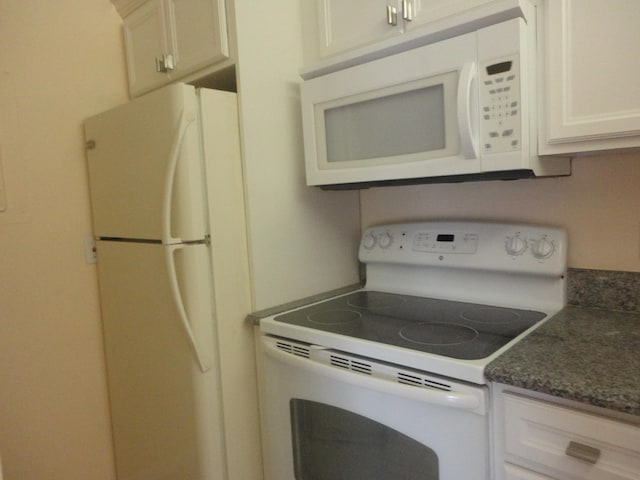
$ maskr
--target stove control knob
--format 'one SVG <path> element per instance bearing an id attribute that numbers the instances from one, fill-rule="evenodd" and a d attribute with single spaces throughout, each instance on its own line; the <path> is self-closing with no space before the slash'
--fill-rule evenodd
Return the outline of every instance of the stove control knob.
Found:
<path id="1" fill-rule="evenodd" d="M 526 251 L 527 245 L 526 241 L 517 234 L 511 237 L 508 237 L 505 243 L 505 248 L 508 254 L 512 256 L 516 256 L 520 255 Z"/>
<path id="2" fill-rule="evenodd" d="M 370 232 L 364 236 L 363 241 L 363 247 L 368 250 L 370 250 L 374 248 L 376 244 L 376 236 L 372 233 Z"/>
<path id="3" fill-rule="evenodd" d="M 533 242 L 532 250 L 533 256 L 539 259 L 546 259 L 552 256 L 555 251 L 555 247 L 552 241 L 548 240 L 545 236 Z"/>
<path id="4" fill-rule="evenodd" d="M 381 248 L 385 249 L 390 247 L 393 242 L 393 236 L 388 232 L 383 233 L 378 239 L 378 243 Z"/>

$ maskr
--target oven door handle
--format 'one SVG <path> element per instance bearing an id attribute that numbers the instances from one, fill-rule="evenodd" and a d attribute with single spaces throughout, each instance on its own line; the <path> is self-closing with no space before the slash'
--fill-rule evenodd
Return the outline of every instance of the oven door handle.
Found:
<path id="1" fill-rule="evenodd" d="M 440 390 L 397 383 L 393 381 L 374 377 L 344 369 L 323 364 L 308 358 L 283 351 L 273 344 L 263 341 L 263 352 L 274 359 L 293 367 L 303 369 L 309 373 L 322 375 L 333 379 L 342 382 L 387 394 L 431 404 L 447 407 L 471 411 L 478 413 L 484 413 L 484 402 L 477 396 L 470 393 Z M 310 350 L 315 350 L 313 345 Z"/>

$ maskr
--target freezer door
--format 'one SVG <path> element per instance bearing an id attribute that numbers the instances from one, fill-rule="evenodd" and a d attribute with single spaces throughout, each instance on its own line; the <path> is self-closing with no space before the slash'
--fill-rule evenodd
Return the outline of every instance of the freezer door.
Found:
<path id="1" fill-rule="evenodd" d="M 198 105 L 194 87 L 181 84 L 174 84 L 134 100 L 129 103 L 90 118 L 85 123 L 85 131 L 92 207 L 95 235 L 99 237 L 159 240 L 166 244 L 203 239 L 207 233 L 202 154 L 198 121 Z"/>
<path id="2" fill-rule="evenodd" d="M 225 478 L 225 461 L 215 323 L 213 316 L 209 251 L 206 245 L 170 246 L 124 242 L 99 241 L 97 246 L 99 259 L 98 264 L 110 401 L 118 480 L 159 479 L 210 480 Z M 175 264 L 175 275 L 170 271 Z"/>

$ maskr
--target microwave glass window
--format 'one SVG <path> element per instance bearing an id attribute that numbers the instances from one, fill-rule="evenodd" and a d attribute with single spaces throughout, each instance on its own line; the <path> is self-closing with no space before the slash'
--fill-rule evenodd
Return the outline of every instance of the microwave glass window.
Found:
<path id="1" fill-rule="evenodd" d="M 324 110 L 324 117 L 327 163 L 340 162 L 406 155 L 443 150 L 446 146 L 445 97 L 445 87 L 441 82 L 434 85 L 370 99 Z"/>
<path id="2" fill-rule="evenodd" d="M 401 433 L 366 417 L 336 407 L 313 401 L 292 398 L 290 405 L 293 445 L 295 478 L 299 480 L 334 480 L 339 479 L 362 480 L 415 479 L 428 480 L 438 480 L 439 474 L 438 457 L 432 449 Z"/>

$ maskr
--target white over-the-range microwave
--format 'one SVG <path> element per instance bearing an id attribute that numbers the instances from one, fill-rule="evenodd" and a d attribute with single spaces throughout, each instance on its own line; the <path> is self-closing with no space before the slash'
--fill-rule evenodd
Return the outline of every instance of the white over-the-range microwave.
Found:
<path id="1" fill-rule="evenodd" d="M 487 179 L 511 179 L 570 174 L 570 159 L 537 157 L 536 8 L 527 2 L 521 2 L 522 15 L 442 40 L 310 78 L 301 84 L 301 99 L 307 184 L 329 189 L 365 188 L 370 186 L 464 181 Z"/>

